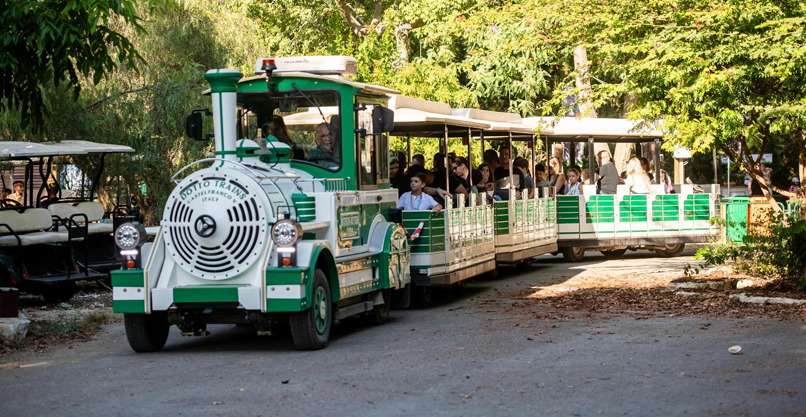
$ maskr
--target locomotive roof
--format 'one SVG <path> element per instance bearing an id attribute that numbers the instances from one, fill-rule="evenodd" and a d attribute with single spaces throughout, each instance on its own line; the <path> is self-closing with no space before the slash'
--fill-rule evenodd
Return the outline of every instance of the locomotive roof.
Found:
<path id="1" fill-rule="evenodd" d="M 647 126 L 644 121 L 612 118 L 538 117 L 524 118 L 524 124 L 535 126 L 541 125 L 550 126 L 552 131 L 547 133 L 550 140 L 569 142 L 587 142 L 589 138 L 593 138 L 595 142 L 614 142 L 635 143 L 650 142 L 663 137 L 665 132 Z"/>
<path id="2" fill-rule="evenodd" d="M 386 95 L 399 94 L 399 91 L 384 87 L 360 82 L 337 75 L 328 75 L 314 74 L 305 72 L 289 71 L 287 72 L 274 72 L 272 77 L 291 77 L 317 79 L 331 81 L 351 86 L 359 89 L 362 93 L 374 95 Z M 238 84 L 258 80 L 265 80 L 265 75 L 254 75 L 256 76 L 245 77 L 240 80 Z M 206 89 L 203 94 L 209 94 L 211 89 Z"/>
<path id="3" fill-rule="evenodd" d="M 488 129 L 491 123 L 472 119 L 467 117 L 454 115 L 449 104 L 413 98 L 397 94 L 392 96 L 389 102 L 389 108 L 394 111 L 394 128 L 391 134 L 398 135 L 410 134 L 422 137 L 444 137 L 446 126 L 450 135 L 465 135 L 468 129 Z"/>
<path id="4" fill-rule="evenodd" d="M 133 148 L 122 145 L 108 144 L 77 140 L 68 140 L 60 142 L 50 142 L 40 143 L 16 141 L 5 141 L 0 143 L 0 157 L 9 158 L 17 158 L 50 156 L 81 155 L 101 153 L 130 153 L 135 152 Z"/>

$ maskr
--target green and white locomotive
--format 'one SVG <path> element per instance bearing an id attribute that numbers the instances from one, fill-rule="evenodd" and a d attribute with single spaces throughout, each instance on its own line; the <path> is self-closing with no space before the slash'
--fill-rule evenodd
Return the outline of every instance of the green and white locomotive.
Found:
<path id="1" fill-rule="evenodd" d="M 258 60 L 254 76 L 245 78 L 237 69 L 210 70 L 205 75 L 213 105 L 215 157 L 194 162 L 174 175 L 176 186 L 167 201 L 159 228 L 152 242 L 146 241 L 147 229 L 135 223 L 122 224 L 115 232 L 116 244 L 128 262 L 124 269 L 112 272 L 115 312 L 124 313 L 127 336 L 131 347 L 137 352 L 158 351 L 164 347 L 170 325 L 176 325 L 184 335 L 207 335 L 207 323 L 253 324 L 260 334 L 270 334 L 272 323 L 288 321 L 296 348 L 317 349 L 327 346 L 333 321 L 352 315 L 368 313 L 380 324 L 388 319 L 394 291 L 398 304 L 407 304 L 410 278 L 409 265 L 410 252 L 405 232 L 399 225 L 389 221 L 389 209 L 397 206 L 397 191 L 389 188 L 387 132 L 392 130 L 393 114 L 386 106 L 391 89 L 356 82 L 344 77 L 355 72 L 355 59 L 347 57 L 301 57 Z M 201 110 L 188 117 L 188 135 L 201 139 L 202 114 Z"/>

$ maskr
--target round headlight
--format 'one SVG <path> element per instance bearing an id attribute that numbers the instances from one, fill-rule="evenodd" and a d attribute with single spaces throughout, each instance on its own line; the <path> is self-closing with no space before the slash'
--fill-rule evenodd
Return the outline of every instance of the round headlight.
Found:
<path id="1" fill-rule="evenodd" d="M 271 231 L 272 240 L 279 246 L 290 246 L 296 243 L 301 237 L 302 233 L 301 226 L 297 223 L 291 220 L 281 220 L 274 224 Z"/>
<path id="2" fill-rule="evenodd" d="M 132 223 L 125 223 L 118 227 L 115 233 L 115 242 L 120 249 L 135 249 L 140 242 L 142 235 L 138 227 Z"/>

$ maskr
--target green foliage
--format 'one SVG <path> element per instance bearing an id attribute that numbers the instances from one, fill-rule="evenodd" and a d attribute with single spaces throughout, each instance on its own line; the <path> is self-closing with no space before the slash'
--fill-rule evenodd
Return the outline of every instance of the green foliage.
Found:
<path id="1" fill-rule="evenodd" d="M 800 288 L 806 287 L 806 220 L 802 219 L 796 214 L 777 214 L 773 215 L 769 223 L 769 233 L 761 236 L 745 236 L 742 245 L 726 244 L 718 244 L 699 249 L 695 256 L 697 260 L 703 261 L 707 265 L 721 265 L 732 261 L 742 270 L 755 276 L 764 277 L 779 277 L 797 281 Z"/>
<path id="2" fill-rule="evenodd" d="M 36 1 L 4 0 L 0 5 L 0 27 L 4 28 L 0 35 L 0 110 L 7 111 L 19 107 L 19 122 L 24 129 L 30 122 L 37 131 L 42 120 L 47 114 L 46 100 L 48 84 L 57 86 L 65 81 L 72 87 L 72 99 L 77 99 L 81 88 L 79 76 L 89 78 L 96 84 L 107 74 L 121 65 L 134 66 L 141 58 L 134 45 L 125 34 L 112 28 L 119 19 L 131 26 L 136 33 L 141 31 L 141 21 L 135 10 L 135 2 L 124 0 L 58 0 Z"/>

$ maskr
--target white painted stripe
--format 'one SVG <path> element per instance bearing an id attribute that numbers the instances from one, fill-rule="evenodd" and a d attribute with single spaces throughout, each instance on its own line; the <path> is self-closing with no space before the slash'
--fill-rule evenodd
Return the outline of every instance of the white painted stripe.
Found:
<path id="1" fill-rule="evenodd" d="M 304 285 L 271 285 L 266 287 L 266 299 L 301 299 L 305 297 L 306 289 Z"/>
<path id="2" fill-rule="evenodd" d="M 113 300 L 145 300 L 146 296 L 146 290 L 141 287 L 113 287 Z"/>
<path id="3" fill-rule="evenodd" d="M 362 283 L 368 282 L 373 280 L 373 268 L 368 268 L 370 269 L 366 269 L 341 275 L 339 278 L 340 283 L 340 287 L 342 288 Z"/>
<path id="4" fill-rule="evenodd" d="M 261 306 L 261 296 L 259 287 L 249 286 L 251 287 L 238 287 L 238 298 L 240 303 L 245 309 L 250 310 L 260 310 Z"/>

